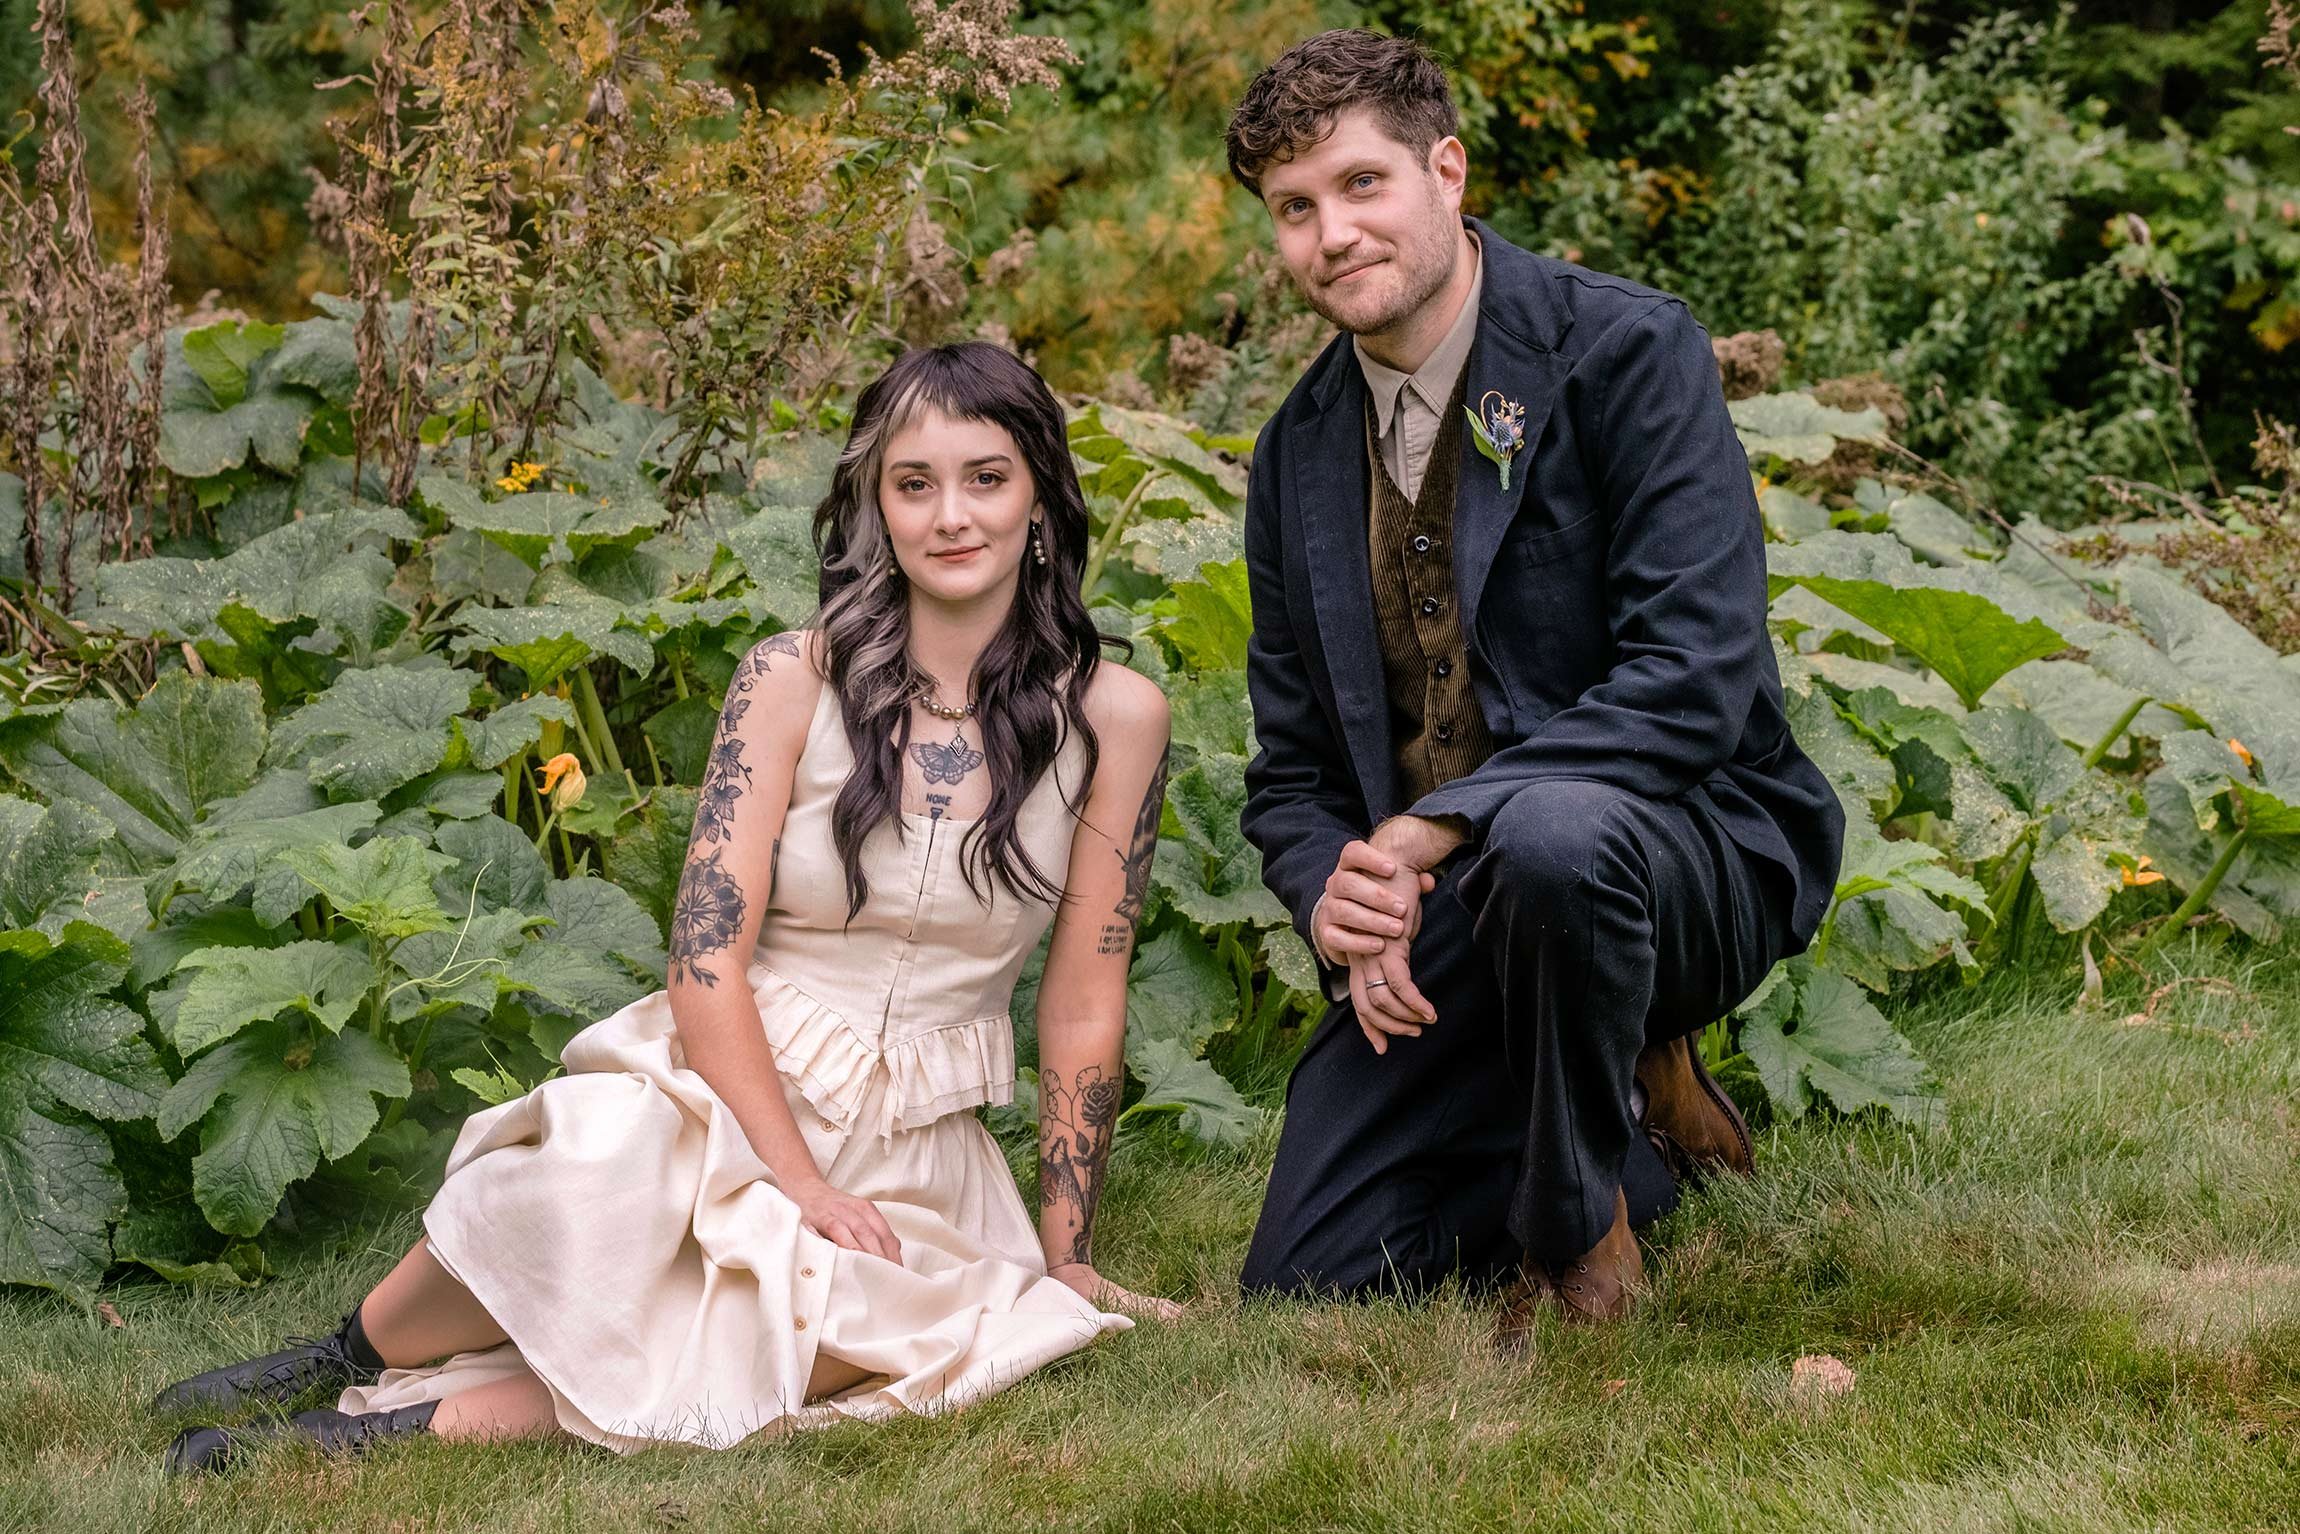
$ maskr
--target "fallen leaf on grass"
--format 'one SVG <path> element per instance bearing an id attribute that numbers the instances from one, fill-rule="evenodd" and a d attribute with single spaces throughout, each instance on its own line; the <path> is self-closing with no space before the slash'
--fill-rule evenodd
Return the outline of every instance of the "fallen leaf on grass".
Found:
<path id="1" fill-rule="evenodd" d="M 126 1324 L 123 1317 L 110 1302 L 100 1302 L 97 1309 L 99 1315 L 109 1327 L 117 1329 L 124 1328 Z"/>
<path id="2" fill-rule="evenodd" d="M 1854 1389 L 1857 1373 L 1834 1355 L 1803 1355 L 1792 1364 L 1789 1389 L 1792 1400 L 1804 1405 L 1815 1405 L 1829 1398 L 1850 1393 Z"/>
<path id="3" fill-rule="evenodd" d="M 1622 1378 L 1616 1378 L 1605 1381 L 1602 1388 L 1603 1399 L 1610 1401 L 1618 1397 L 1625 1389 L 1628 1382 Z"/>

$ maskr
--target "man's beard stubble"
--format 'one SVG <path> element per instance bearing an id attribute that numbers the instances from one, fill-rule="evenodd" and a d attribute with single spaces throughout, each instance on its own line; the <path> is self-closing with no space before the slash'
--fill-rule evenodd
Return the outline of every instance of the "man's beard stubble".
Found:
<path id="1" fill-rule="evenodd" d="M 1454 264 L 1458 258 L 1459 222 L 1439 215 L 1416 229 L 1440 231 L 1435 239 L 1400 245 L 1388 260 L 1406 286 L 1399 298 L 1377 315 L 1355 322 L 1326 304 L 1317 293 L 1305 290 L 1303 296 L 1310 308 L 1339 330 L 1357 336 L 1378 336 L 1389 331 L 1430 302 L 1452 279 Z"/>

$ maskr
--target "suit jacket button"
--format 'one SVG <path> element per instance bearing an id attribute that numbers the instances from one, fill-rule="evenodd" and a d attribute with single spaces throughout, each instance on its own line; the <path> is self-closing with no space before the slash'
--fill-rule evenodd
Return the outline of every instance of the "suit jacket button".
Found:
<path id="1" fill-rule="evenodd" d="M 1430 550 L 1433 541 L 1426 535 L 1416 535 L 1411 541 L 1411 547 L 1414 552 L 1427 554 Z"/>
<path id="2" fill-rule="evenodd" d="M 1441 679 L 1448 677 L 1452 670 L 1452 661 L 1442 658 L 1434 663 L 1434 674 Z"/>
<path id="3" fill-rule="evenodd" d="M 1438 599 L 1431 597 L 1424 597 L 1419 604 L 1420 611 L 1425 615 L 1434 615 L 1439 611 L 1440 605 Z"/>
<path id="4" fill-rule="evenodd" d="M 1441 743 L 1450 742 L 1453 736 L 1453 730 L 1450 724 L 1441 723 L 1436 730 L 1436 737 Z"/>

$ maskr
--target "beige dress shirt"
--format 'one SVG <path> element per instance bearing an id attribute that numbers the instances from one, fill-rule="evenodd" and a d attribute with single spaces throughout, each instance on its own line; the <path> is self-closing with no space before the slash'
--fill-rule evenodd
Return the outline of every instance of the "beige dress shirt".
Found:
<path id="1" fill-rule="evenodd" d="M 1472 285 L 1452 326 L 1416 372 L 1406 374 L 1370 358 L 1360 342 L 1353 341 L 1353 348 L 1370 393 L 1375 413 L 1376 446 L 1393 481 L 1409 499 L 1417 497 L 1439 427 L 1440 415 L 1464 369 L 1475 338 L 1483 275 L 1482 259 L 1472 241 L 1473 258 L 1478 264 Z"/>

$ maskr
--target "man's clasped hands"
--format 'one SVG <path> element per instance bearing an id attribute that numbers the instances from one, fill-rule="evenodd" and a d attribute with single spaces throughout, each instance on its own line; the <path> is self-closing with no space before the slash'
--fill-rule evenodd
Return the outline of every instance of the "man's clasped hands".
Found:
<path id="1" fill-rule="evenodd" d="M 1422 897 L 1435 889 L 1434 867 L 1462 842 L 1465 832 L 1448 818 L 1439 821 L 1403 814 L 1383 822 L 1367 837 L 1346 843 L 1312 913 L 1312 941 L 1327 964 L 1347 967 L 1350 1003 L 1360 1027 L 1377 1053 L 1386 1053 L 1391 1037 L 1415 1037 L 1438 1020 L 1436 1011 L 1413 982 L 1409 964 L 1410 947 L 1422 924 Z"/>

